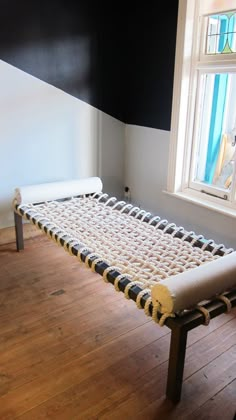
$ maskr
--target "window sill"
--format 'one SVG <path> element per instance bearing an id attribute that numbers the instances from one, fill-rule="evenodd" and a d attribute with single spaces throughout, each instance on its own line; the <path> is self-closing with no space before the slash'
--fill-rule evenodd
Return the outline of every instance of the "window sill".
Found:
<path id="1" fill-rule="evenodd" d="M 231 207 L 229 207 L 220 203 L 224 200 L 222 200 L 218 198 L 212 197 L 208 198 L 208 197 L 203 199 L 200 195 L 200 194 L 191 190 L 186 190 L 188 191 L 184 192 L 171 193 L 167 191 L 163 191 L 163 194 L 164 193 L 172 197 L 173 197 L 184 200 L 189 202 L 214 211 L 224 215 L 236 218 L 236 209 Z"/>

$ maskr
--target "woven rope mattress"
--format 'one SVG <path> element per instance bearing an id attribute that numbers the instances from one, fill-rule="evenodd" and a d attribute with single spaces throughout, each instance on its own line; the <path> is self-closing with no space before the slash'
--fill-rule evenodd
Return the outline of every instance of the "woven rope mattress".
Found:
<path id="1" fill-rule="evenodd" d="M 120 202 L 114 197 L 109 198 L 107 194 L 97 193 L 89 196 L 85 195 L 63 201 L 53 201 L 37 204 L 15 204 L 15 211 L 32 222 L 73 255 L 77 256 L 80 261 L 85 261 L 82 257 L 86 253 L 85 263 L 94 270 L 97 265 L 105 263 L 107 267 L 103 273 L 103 278 L 107 281 L 110 272 L 115 272 L 115 279 L 114 284 L 117 291 L 121 290 L 120 284 L 124 278 L 127 284 L 123 290 L 128 299 L 130 289 L 137 286 L 138 290 L 136 302 L 138 307 L 144 307 L 146 315 L 150 315 L 150 305 L 154 304 L 155 296 L 150 297 L 156 284 L 161 284 L 172 278 L 179 278 L 178 274 L 188 272 L 193 269 L 217 260 L 222 260 L 222 256 L 233 253 L 233 249 L 225 249 L 222 244 L 216 245 L 213 240 L 208 241 L 192 232 L 187 232 L 181 227 L 179 228 L 158 217 L 153 217 L 147 212 L 124 202 Z M 169 316 L 173 316 L 175 312 L 180 312 L 192 306 L 191 298 L 190 303 L 177 309 L 161 308 L 159 302 L 155 309 Z M 141 300 L 145 296 L 145 305 L 141 305 Z M 210 298 L 212 296 L 204 296 L 204 299 Z M 157 314 L 152 311 L 155 319 Z"/>

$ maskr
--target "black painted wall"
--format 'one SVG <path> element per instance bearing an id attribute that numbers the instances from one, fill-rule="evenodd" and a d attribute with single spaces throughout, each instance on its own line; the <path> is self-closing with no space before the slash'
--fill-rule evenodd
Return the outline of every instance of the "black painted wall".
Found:
<path id="1" fill-rule="evenodd" d="M 156 2 L 151 5 L 143 6 L 144 5 L 137 6 L 129 22 L 127 47 L 126 51 L 128 64 L 127 69 L 128 75 L 127 79 L 125 117 L 127 123 L 140 125 L 167 130 L 171 129 L 170 128 L 174 67 L 176 35 L 177 25 L 178 1 L 174 0 L 170 2 Z"/>
<path id="2" fill-rule="evenodd" d="M 82 0 L 0 0 L 1 11 L 0 16 L 1 35 L 0 40 L 0 59 L 5 61 L 45 81 L 127 123 L 169 130 L 171 109 L 178 0 L 172 0 L 171 7 L 154 5 L 145 5 L 129 10 L 120 2 L 110 2 L 110 6 L 102 3 Z"/>

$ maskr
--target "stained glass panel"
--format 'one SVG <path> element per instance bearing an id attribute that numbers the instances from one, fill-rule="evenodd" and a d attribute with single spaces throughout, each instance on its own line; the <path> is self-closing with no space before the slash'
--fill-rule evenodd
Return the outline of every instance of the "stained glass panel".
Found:
<path id="1" fill-rule="evenodd" d="M 236 53 L 236 11 L 231 11 L 223 13 L 208 16 L 208 23 L 206 45 L 206 55 L 219 54 L 227 54 Z"/>

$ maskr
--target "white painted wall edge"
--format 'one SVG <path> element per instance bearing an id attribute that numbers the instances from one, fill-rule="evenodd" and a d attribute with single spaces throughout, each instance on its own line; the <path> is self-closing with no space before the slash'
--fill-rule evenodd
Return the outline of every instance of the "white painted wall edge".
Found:
<path id="1" fill-rule="evenodd" d="M 106 190 L 110 193 L 120 196 L 123 190 L 123 172 L 124 138 L 125 124 L 82 101 L 0 60 L 0 202 L 0 228 L 13 226 L 13 215 L 11 204 L 14 188 L 18 186 L 80 178 L 91 176 L 101 176 Z"/>

